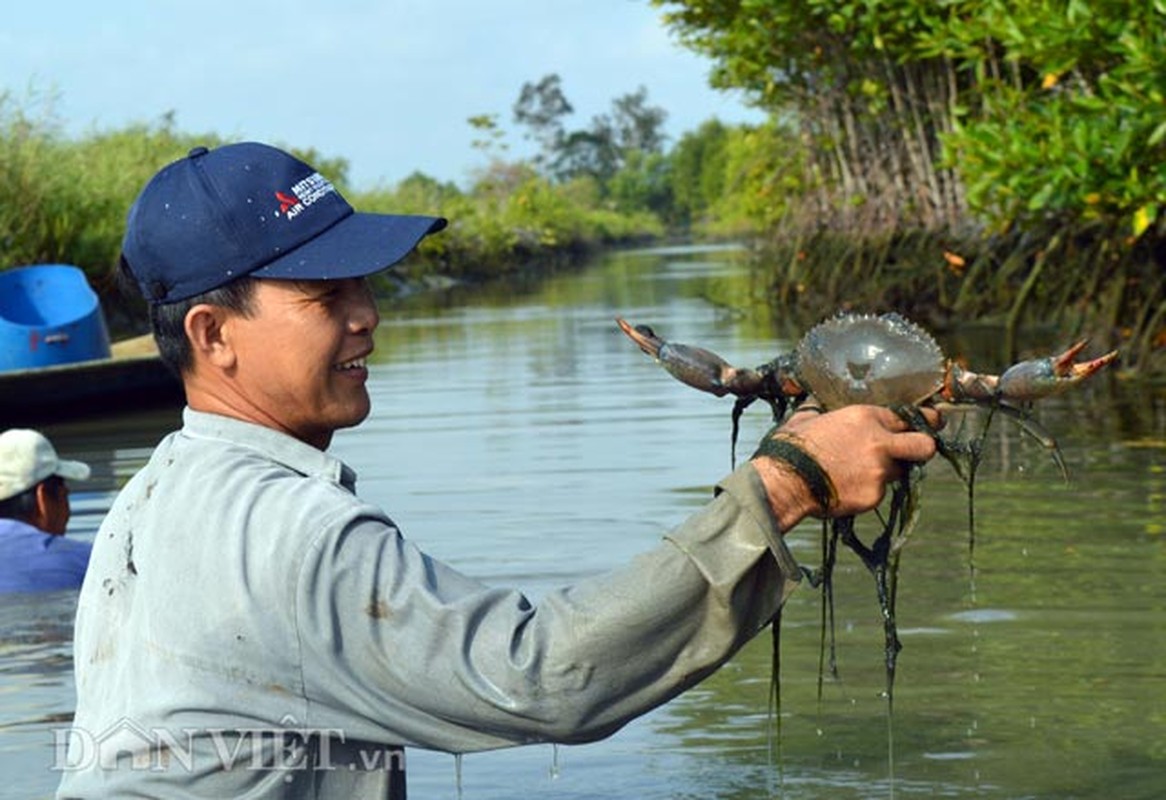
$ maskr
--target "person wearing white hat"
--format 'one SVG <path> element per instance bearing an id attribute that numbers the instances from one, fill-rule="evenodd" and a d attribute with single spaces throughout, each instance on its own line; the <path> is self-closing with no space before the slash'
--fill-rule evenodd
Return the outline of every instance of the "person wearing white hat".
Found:
<path id="1" fill-rule="evenodd" d="M 25 429 L 11 429 L 0 433 L 0 592 L 30 592 L 75 589 L 81 586 L 89 561 L 91 544 L 64 538 L 71 511 L 66 480 L 87 480 L 90 474 L 90 467 L 82 462 L 61 459 L 50 441 L 41 432 Z"/>

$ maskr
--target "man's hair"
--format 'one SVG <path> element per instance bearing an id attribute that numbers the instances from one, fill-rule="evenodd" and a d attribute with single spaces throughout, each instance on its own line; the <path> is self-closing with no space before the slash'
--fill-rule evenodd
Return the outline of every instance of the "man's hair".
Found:
<path id="1" fill-rule="evenodd" d="M 215 305 L 244 316 L 250 315 L 253 311 L 252 301 L 257 280 L 248 276 L 241 276 L 221 286 L 196 296 L 166 304 L 149 304 L 149 317 L 152 331 L 162 360 L 179 378 L 193 367 L 193 352 L 185 331 L 185 318 L 190 309 L 199 304 Z M 136 287 L 137 283 L 128 263 L 123 256 L 120 261 L 120 272 L 122 281 Z"/>
<path id="2" fill-rule="evenodd" d="M 54 494 L 60 491 L 60 486 L 64 480 L 58 476 L 53 475 L 24 491 L 10 498 L 0 501 L 0 519 L 12 519 L 27 522 L 31 520 L 36 510 L 36 490 L 41 483 L 46 484 Z"/>

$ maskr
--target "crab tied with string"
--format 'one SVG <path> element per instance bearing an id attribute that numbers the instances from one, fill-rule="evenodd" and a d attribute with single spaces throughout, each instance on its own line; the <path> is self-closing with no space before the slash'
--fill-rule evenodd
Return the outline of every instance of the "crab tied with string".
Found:
<path id="1" fill-rule="evenodd" d="M 1066 468 L 1055 440 L 1027 411 L 1031 403 L 1074 387 L 1116 359 L 1116 351 L 1089 360 L 1077 361 L 1087 342 L 1078 342 L 1059 355 L 1022 361 L 997 375 L 975 373 L 946 358 L 931 334 L 896 313 L 879 315 L 844 313 L 824 321 L 807 332 L 793 350 L 753 369 L 736 367 L 705 348 L 666 341 L 645 325 L 633 325 L 617 317 L 621 330 L 679 381 L 718 396 L 733 395 L 731 446 L 733 462 L 741 415 L 749 405 L 761 399 L 770 406 L 776 424 L 810 397 L 826 412 L 856 403 L 888 406 L 913 427 L 933 435 L 939 454 L 951 463 L 968 488 L 970 526 L 974 477 L 988 423 L 975 439 L 946 438 L 930 428 L 918 408 L 925 404 L 944 410 L 980 407 L 1011 418 L 1048 449 L 1064 476 Z M 868 546 L 856 536 L 853 516 L 831 519 L 829 535 L 823 527 L 822 565 L 814 571 L 803 567 L 805 578 L 823 590 L 823 650 L 827 616 L 831 633 L 830 673 L 837 675 L 834 653 L 832 575 L 839 541 L 855 553 L 874 577 L 884 623 L 887 701 L 891 701 L 897 654 L 901 648 L 896 631 L 895 608 L 899 553 L 917 519 L 920 465 L 914 465 L 895 483 L 880 534 Z M 787 441 L 767 435 L 757 452 L 788 462 L 806 481 L 824 509 L 830 506 L 829 479 L 810 458 Z"/>

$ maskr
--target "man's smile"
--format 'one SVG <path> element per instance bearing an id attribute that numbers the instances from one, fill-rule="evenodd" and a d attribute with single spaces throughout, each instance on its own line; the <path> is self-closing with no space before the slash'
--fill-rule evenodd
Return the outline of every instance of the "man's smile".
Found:
<path id="1" fill-rule="evenodd" d="M 367 356 L 361 356 L 350 360 L 338 363 L 333 366 L 334 370 L 342 371 L 358 369 L 365 369 L 367 366 Z"/>

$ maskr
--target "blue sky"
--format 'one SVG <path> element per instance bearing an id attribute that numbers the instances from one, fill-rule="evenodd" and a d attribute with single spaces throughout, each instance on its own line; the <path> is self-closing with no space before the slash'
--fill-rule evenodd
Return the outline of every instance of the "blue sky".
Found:
<path id="1" fill-rule="evenodd" d="M 327 155 L 348 157 L 353 181 L 361 188 L 398 180 L 417 169 L 444 180 L 464 181 L 486 159 L 470 145 L 475 136 L 466 119 L 475 114 L 496 113 L 507 128 L 512 153 L 522 155 L 529 146 L 510 125 L 510 110 L 523 84 L 555 71 L 576 112 L 567 125 L 586 128 L 593 116 L 608 110 L 612 99 L 645 85 L 651 102 L 668 110 L 667 132 L 673 139 L 713 115 L 728 123 L 761 119 L 735 95 L 714 91 L 706 84 L 710 62 L 676 44 L 647 0 L 209 0 L 194 3 L 169 0 L 34 0 L 6 5 L 0 33 L 0 69 L 5 89 L 26 106 L 49 96 L 55 113 L 70 134 L 155 120 L 173 110 L 179 130 L 316 148 Z"/>

